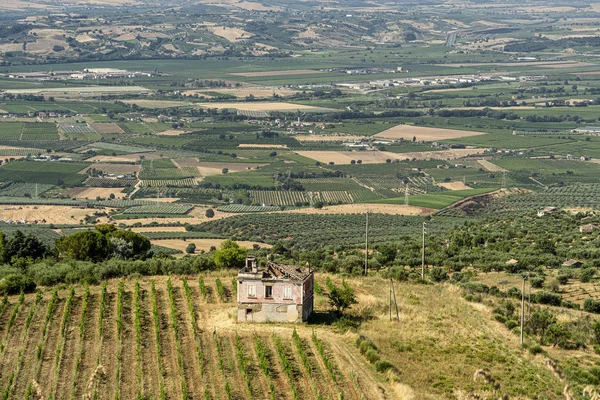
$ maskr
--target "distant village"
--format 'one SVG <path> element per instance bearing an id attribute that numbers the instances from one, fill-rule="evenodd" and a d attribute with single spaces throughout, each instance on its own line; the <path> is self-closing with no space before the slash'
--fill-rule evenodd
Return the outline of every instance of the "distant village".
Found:
<path id="1" fill-rule="evenodd" d="M 8 73 L 0 74 L 0 77 L 15 79 L 23 79 L 43 81 L 83 80 L 96 80 L 119 79 L 146 78 L 151 77 L 164 76 L 165 74 L 159 72 L 139 71 L 131 71 L 119 69 L 103 68 L 88 68 L 90 69 L 79 70 L 57 71 L 35 72 L 30 72 Z"/>

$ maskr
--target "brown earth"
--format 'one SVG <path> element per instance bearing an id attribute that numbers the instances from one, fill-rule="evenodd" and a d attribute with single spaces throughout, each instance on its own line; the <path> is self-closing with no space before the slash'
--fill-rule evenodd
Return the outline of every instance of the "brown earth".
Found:
<path id="1" fill-rule="evenodd" d="M 451 150 L 419 152 L 399 153 L 372 151 L 365 151 L 355 152 L 347 151 L 343 152 L 337 151 L 297 151 L 296 153 L 302 156 L 327 164 L 330 162 L 337 164 L 351 164 L 352 159 L 356 161 L 360 160 L 365 164 L 386 163 L 387 159 L 394 160 L 409 160 L 413 159 L 422 160 L 450 160 L 459 158 L 474 154 L 480 154 L 484 152 L 484 149 L 455 149 Z"/>
<path id="2" fill-rule="evenodd" d="M 415 136 L 417 141 L 434 141 L 481 135 L 486 133 L 485 132 L 481 132 L 458 130 L 438 128 L 422 127 L 401 124 L 374 135 L 375 138 L 392 139 L 399 139 L 412 140 Z"/>

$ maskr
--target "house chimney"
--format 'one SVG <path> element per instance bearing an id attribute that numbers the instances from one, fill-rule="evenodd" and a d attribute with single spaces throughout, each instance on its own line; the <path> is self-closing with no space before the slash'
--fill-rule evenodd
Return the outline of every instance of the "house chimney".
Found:
<path id="1" fill-rule="evenodd" d="M 257 261 L 255 256 L 248 256 L 246 259 L 246 269 L 247 271 L 251 271 L 253 273 L 257 273 L 258 271 Z"/>

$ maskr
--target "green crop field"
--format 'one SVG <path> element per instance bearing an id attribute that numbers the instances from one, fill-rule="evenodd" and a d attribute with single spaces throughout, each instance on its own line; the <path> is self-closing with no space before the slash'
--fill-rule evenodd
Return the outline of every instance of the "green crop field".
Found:
<path id="1" fill-rule="evenodd" d="M 56 162 L 14 161 L 0 167 L 0 181 L 11 181 L 16 182 L 21 181 L 29 183 L 38 183 L 54 185 L 61 182 L 65 185 L 70 186 L 78 184 L 84 181 L 87 176 L 77 173 L 90 164 L 85 163 L 67 162 Z"/>
<path id="2" fill-rule="evenodd" d="M 23 197 L 28 195 L 31 196 L 35 196 L 36 192 L 39 195 L 53 187 L 53 185 L 49 184 L 23 183 L 15 183 L 9 182 L 8 184 L 4 184 L 0 186 L 0 196 L 8 196 Z"/>

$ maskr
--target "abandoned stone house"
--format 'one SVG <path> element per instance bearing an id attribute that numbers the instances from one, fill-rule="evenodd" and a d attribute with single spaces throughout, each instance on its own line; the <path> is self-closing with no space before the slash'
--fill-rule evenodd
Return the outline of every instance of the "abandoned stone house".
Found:
<path id="1" fill-rule="evenodd" d="M 238 285 L 238 322 L 302 322 L 307 320 L 313 310 L 314 275 L 309 266 L 301 267 L 269 262 L 262 268 L 255 257 L 251 256 L 246 258 L 245 266 L 239 272 L 237 277 Z"/>

